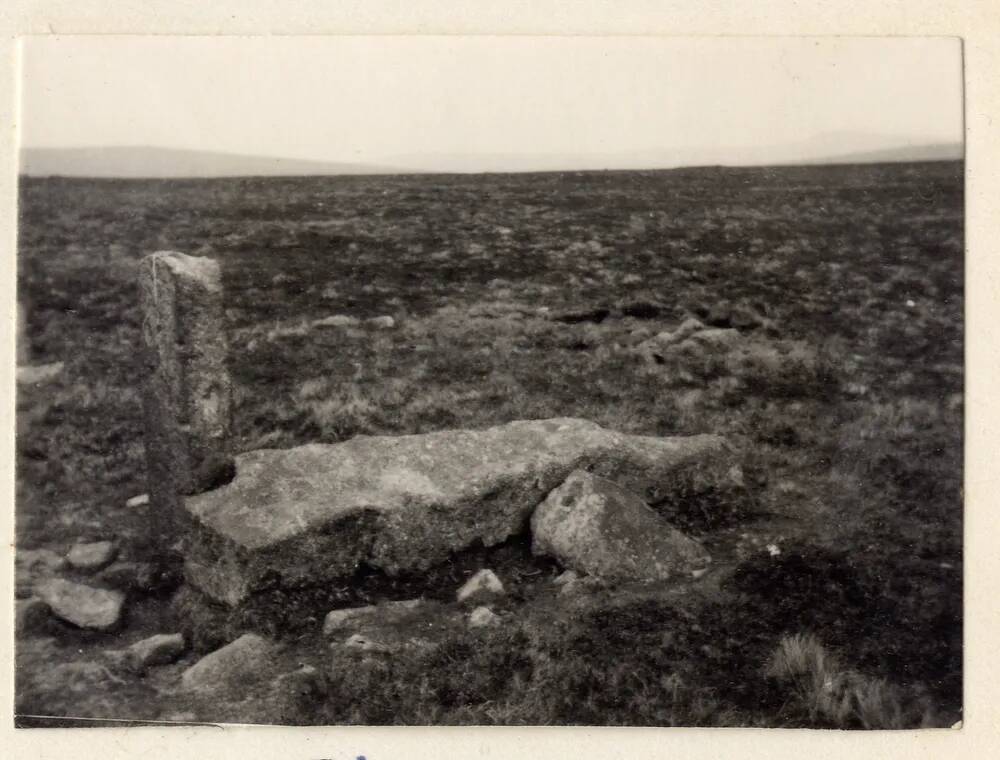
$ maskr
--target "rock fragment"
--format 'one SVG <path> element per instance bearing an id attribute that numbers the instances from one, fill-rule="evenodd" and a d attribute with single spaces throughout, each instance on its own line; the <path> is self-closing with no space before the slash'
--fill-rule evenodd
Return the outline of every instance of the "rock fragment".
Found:
<path id="1" fill-rule="evenodd" d="M 373 317 L 366 320 L 364 324 L 379 329 L 391 329 L 395 327 L 395 319 L 389 315 L 380 315 L 382 316 Z"/>
<path id="2" fill-rule="evenodd" d="M 497 615 L 487 606 L 479 606 L 472 611 L 468 617 L 468 627 L 474 629 L 495 626 L 500 623 L 501 618 Z"/>
<path id="3" fill-rule="evenodd" d="M 158 634 L 141 640 L 129 646 L 126 650 L 128 661 L 132 668 L 141 672 L 150 667 L 166 665 L 174 662 L 182 656 L 186 650 L 186 643 L 183 635 L 179 633 L 172 634 Z"/>
<path id="4" fill-rule="evenodd" d="M 458 602 L 465 602 L 471 600 L 476 600 L 504 595 L 504 587 L 501 581 L 491 569 L 481 569 L 466 581 L 458 591 L 456 597 Z"/>
<path id="5" fill-rule="evenodd" d="M 67 562 L 77 571 L 88 573 L 93 573 L 101 570 L 110 564 L 115 558 L 117 550 L 113 542 L 105 540 L 92 542 L 77 542 L 66 555 Z"/>
<path id="6" fill-rule="evenodd" d="M 57 617 L 77 627 L 99 631 L 110 631 L 117 627 L 121 621 L 125 598 L 122 592 L 98 588 L 60 578 L 51 578 L 39 584 L 36 590 L 38 596 L 52 611 Z"/>
<path id="7" fill-rule="evenodd" d="M 129 498 L 126 502 L 126 508 L 137 508 L 147 506 L 149 503 L 149 495 L 145 493 Z"/>
<path id="8" fill-rule="evenodd" d="M 676 530 L 654 512 L 638 497 L 611 481 L 577 470 L 537 508 L 531 520 L 534 553 L 553 556 L 566 567 L 594 576 L 617 581 L 656 581 L 674 578 L 706 565 L 711 559 L 700 544 Z"/>
<path id="9" fill-rule="evenodd" d="M 18 366 L 16 372 L 16 380 L 19 385 L 41 385 L 50 382 L 59 376 L 63 372 L 64 364 L 62 361 L 39 365 Z"/>
<path id="10" fill-rule="evenodd" d="M 355 627 L 381 619 L 383 622 L 402 618 L 409 612 L 417 609 L 422 603 L 420 599 L 409 600 L 383 603 L 384 604 L 334 610 L 328 613 L 324 621 L 323 631 L 324 635 L 329 636 L 347 628 Z"/>
<path id="11" fill-rule="evenodd" d="M 354 327 L 361 324 L 361 320 L 355 317 L 339 314 L 316 320 L 311 323 L 311 326 L 315 328 L 336 327 Z"/>
<path id="12" fill-rule="evenodd" d="M 186 670 L 181 677 L 181 687 L 183 691 L 210 692 L 219 690 L 240 691 L 273 676 L 275 645 L 257 634 L 247 633 L 219 649 L 206 655 Z"/>

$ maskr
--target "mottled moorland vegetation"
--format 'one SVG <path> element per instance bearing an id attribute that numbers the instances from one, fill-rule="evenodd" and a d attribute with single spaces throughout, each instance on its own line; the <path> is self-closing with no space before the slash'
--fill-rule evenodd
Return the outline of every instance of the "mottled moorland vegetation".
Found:
<path id="1" fill-rule="evenodd" d="M 336 442 L 360 433 L 415 433 L 450 427 L 481 427 L 520 418 L 579 416 L 622 431 L 658 435 L 720 432 L 741 452 L 743 481 L 724 494 L 692 485 L 655 505 L 664 516 L 703 541 L 716 559 L 713 581 L 687 593 L 646 587 L 604 588 L 568 601 L 545 590 L 558 569 L 531 557 L 523 540 L 462 556 L 422 579 L 358 579 L 355 599 L 451 595 L 463 577 L 488 563 L 511 585 L 504 627 L 463 633 L 431 653 L 351 666 L 352 678 L 337 678 L 325 647 L 312 646 L 305 605 L 247 623 L 272 627 L 294 661 L 315 659 L 324 676 L 314 691 L 278 708 L 264 700 L 194 706 L 160 692 L 157 680 L 53 669 L 99 658 L 100 652 L 175 624 L 178 611 L 166 590 L 135 599 L 122 632 L 99 635 L 53 626 L 18 641 L 18 711 L 26 714 L 292 722 L 593 723 L 882 727 L 950 724 L 961 717 L 963 258 L 962 164 L 904 165 L 504 175 L 157 181 L 22 180 L 19 289 L 31 304 L 27 336 L 35 362 L 64 361 L 65 371 L 48 385 L 22 388 L 18 399 L 17 546 L 65 551 L 75 539 L 114 537 L 126 556 L 146 523 L 141 509 L 124 508 L 126 499 L 145 491 L 138 363 L 137 259 L 162 248 L 216 257 L 223 263 L 240 448 L 285 447 L 312 440 Z M 742 334 L 735 350 L 652 358 L 638 348 L 643 341 L 692 317 Z M 314 327 L 312 321 L 333 315 L 393 317 L 394 324 Z"/>

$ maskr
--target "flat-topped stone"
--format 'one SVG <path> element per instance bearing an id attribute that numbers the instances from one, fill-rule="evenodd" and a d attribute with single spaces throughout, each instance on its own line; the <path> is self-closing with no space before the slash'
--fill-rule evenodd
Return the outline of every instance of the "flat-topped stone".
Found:
<path id="1" fill-rule="evenodd" d="M 660 438 L 624 435 L 576 418 L 514 422 L 485 430 L 454 430 L 407 436 L 360 436 L 340 444 L 312 444 L 286 450 L 259 450 L 237 456 L 235 479 L 216 490 L 188 497 L 184 504 L 193 524 L 186 565 L 187 580 L 210 596 L 233 607 L 257 590 L 315 585 L 352 574 L 362 562 L 392 575 L 425 569 L 474 544 L 494 545 L 523 530 L 535 507 L 575 469 L 588 469 L 640 494 L 652 494 L 669 487 L 678 470 L 693 465 L 724 474 L 730 454 L 723 438 L 707 435 L 678 438 Z"/>

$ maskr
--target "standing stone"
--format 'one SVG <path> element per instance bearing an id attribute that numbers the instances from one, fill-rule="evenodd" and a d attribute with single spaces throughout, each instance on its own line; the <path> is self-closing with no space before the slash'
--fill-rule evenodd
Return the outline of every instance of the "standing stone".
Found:
<path id="1" fill-rule="evenodd" d="M 151 541 L 175 537 L 183 496 L 201 493 L 228 479 L 233 469 L 231 430 L 232 406 L 232 384 L 226 363 L 228 348 L 225 332 L 220 267 L 214 260 L 172 252 L 156 252 L 141 262 L 140 287 L 143 318 L 144 402 L 148 474 L 154 524 L 151 528 Z"/>

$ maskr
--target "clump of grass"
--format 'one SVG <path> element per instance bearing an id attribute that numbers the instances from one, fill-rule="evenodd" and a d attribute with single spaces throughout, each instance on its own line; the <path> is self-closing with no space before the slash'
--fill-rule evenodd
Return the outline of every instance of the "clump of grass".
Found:
<path id="1" fill-rule="evenodd" d="M 930 722 L 929 716 L 917 705 L 909 703 L 901 690 L 882 679 L 874 679 L 844 667 L 837 657 L 828 651 L 816 636 L 809 634 L 784 635 L 769 659 L 765 671 L 766 676 L 790 690 L 792 710 L 804 712 L 811 724 L 822 723 L 838 728 L 903 729 Z"/>

